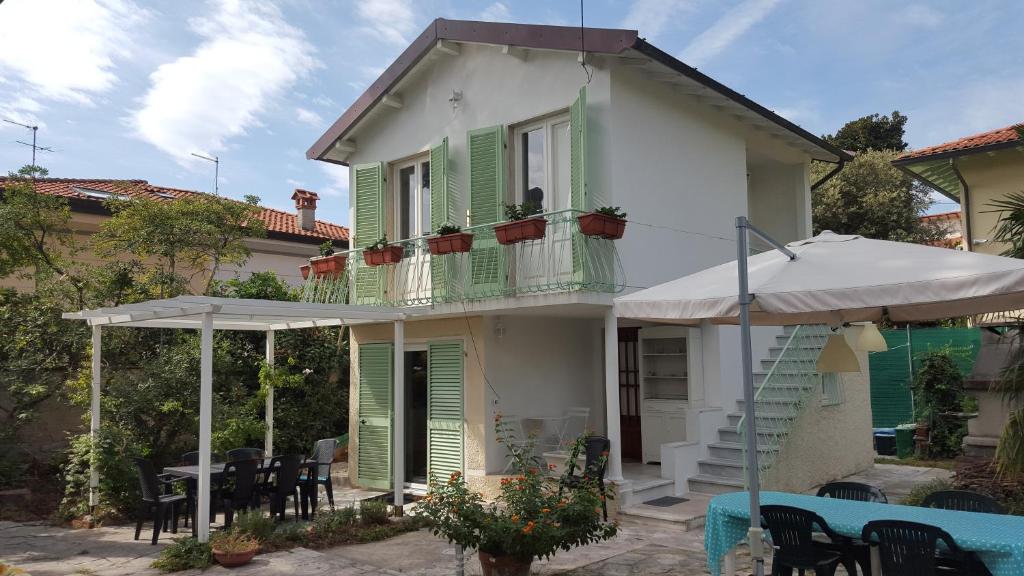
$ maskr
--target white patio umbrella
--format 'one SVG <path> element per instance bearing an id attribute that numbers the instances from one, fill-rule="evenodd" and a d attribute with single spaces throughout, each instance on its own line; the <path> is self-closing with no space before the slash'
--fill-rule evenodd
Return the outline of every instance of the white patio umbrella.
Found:
<path id="1" fill-rule="evenodd" d="M 739 259 L 615 299 L 615 316 L 668 323 L 695 324 L 705 320 L 717 323 L 742 325 L 741 336 L 746 422 L 755 422 L 749 329 L 751 324 L 775 326 L 807 324 L 842 325 L 849 322 L 876 321 L 885 315 L 897 322 L 930 320 L 1024 308 L 1024 260 L 914 244 L 867 239 L 860 236 L 835 234 L 827 231 L 812 238 L 780 246 L 741 217 L 736 220 Z M 746 434 L 748 484 L 751 496 L 751 550 L 757 575 L 763 574 L 758 488 L 756 434 Z M 749 230 L 779 248 L 747 258 Z"/>

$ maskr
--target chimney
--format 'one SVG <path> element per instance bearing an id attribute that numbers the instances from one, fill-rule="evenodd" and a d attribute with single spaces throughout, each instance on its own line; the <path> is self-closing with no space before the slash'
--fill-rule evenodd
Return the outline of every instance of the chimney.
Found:
<path id="1" fill-rule="evenodd" d="M 295 202 L 297 214 L 296 217 L 296 222 L 299 228 L 308 231 L 313 231 L 315 227 L 315 213 L 318 196 L 315 192 L 299 189 L 295 189 L 292 198 Z"/>

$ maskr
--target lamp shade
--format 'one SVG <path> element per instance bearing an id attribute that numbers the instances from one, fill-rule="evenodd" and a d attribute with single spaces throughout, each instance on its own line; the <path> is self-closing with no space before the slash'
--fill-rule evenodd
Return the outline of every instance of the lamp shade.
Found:
<path id="1" fill-rule="evenodd" d="M 817 361 L 817 372 L 824 373 L 857 372 L 861 371 L 859 362 L 852 348 L 848 344 L 844 335 L 840 334 L 832 334 L 828 338 L 825 346 L 822 350 Z"/>
<path id="2" fill-rule="evenodd" d="M 888 350 L 887 343 L 874 323 L 868 323 L 863 325 L 857 342 L 857 348 L 864 351 L 871 352 L 884 352 Z"/>

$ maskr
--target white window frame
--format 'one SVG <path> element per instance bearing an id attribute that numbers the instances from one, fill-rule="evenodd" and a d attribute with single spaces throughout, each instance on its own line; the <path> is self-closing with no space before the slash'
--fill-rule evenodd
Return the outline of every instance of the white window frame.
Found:
<path id="1" fill-rule="evenodd" d="M 511 163 L 513 172 L 510 182 L 512 183 L 512 192 L 510 196 L 515 203 L 520 203 L 524 201 L 523 179 L 524 157 L 522 146 L 522 138 L 523 134 L 539 129 L 543 129 L 545 134 L 544 157 L 545 172 L 544 193 L 547 202 L 555 188 L 553 159 L 554 129 L 555 124 L 570 123 L 570 113 L 567 108 L 559 111 L 514 125 L 511 129 L 513 145 L 511 147 L 513 159 Z M 552 206 L 544 206 L 543 210 L 547 212 L 556 208 Z"/>
<path id="2" fill-rule="evenodd" d="M 402 184 L 400 174 L 403 169 L 413 166 L 417 185 L 416 202 L 417 218 L 416 223 L 417 227 L 423 226 L 423 215 L 419 213 L 423 206 L 423 199 L 424 189 L 423 182 L 422 165 L 430 162 L 430 152 L 424 152 L 395 161 L 390 163 L 392 188 L 391 186 L 391 196 L 393 224 L 393 236 L 388 237 L 393 241 L 402 241 L 429 235 L 429 217 L 426 223 L 428 229 L 414 233 L 408 238 L 400 238 L 402 225 L 401 192 Z M 425 200 L 428 207 L 430 201 L 429 192 L 427 192 L 428 196 Z"/>
<path id="3" fill-rule="evenodd" d="M 820 387 L 821 393 L 821 406 L 836 406 L 842 404 L 845 400 L 844 396 L 842 375 L 836 373 L 824 373 L 820 375 L 821 383 Z"/>

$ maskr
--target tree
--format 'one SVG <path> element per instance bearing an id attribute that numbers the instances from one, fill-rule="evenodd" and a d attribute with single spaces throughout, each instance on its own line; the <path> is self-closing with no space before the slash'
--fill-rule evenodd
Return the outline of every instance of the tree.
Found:
<path id="1" fill-rule="evenodd" d="M 815 234 L 827 229 L 842 234 L 857 234 L 876 239 L 923 243 L 940 239 L 944 233 L 940 228 L 924 222 L 920 219 L 931 203 L 928 190 L 892 166 L 890 162 L 895 158 L 895 151 L 870 150 L 858 154 L 845 168 L 812 193 L 813 220 Z M 811 170 L 818 179 L 829 169 L 827 165 L 815 165 Z"/>
<path id="2" fill-rule="evenodd" d="M 894 110 L 891 116 L 883 116 L 876 113 L 848 122 L 833 135 L 824 135 L 823 138 L 830 143 L 844 150 L 859 152 L 871 150 L 890 150 L 903 152 L 909 145 L 904 141 L 905 127 L 908 117 Z"/>

